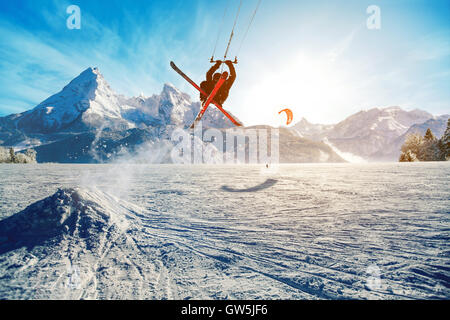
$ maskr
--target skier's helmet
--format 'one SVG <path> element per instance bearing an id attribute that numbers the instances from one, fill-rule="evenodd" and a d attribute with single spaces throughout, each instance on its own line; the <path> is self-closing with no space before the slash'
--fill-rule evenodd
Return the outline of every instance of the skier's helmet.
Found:
<path id="1" fill-rule="evenodd" d="M 213 81 L 216 82 L 220 79 L 221 75 L 221 73 L 215 73 L 213 76 Z"/>

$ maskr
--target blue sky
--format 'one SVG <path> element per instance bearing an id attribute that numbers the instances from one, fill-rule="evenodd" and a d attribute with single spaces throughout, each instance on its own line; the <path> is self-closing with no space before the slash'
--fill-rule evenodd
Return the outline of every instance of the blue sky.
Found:
<path id="1" fill-rule="evenodd" d="M 260 8 L 240 53 L 237 68 L 238 77 L 225 106 L 247 125 L 265 123 L 278 126 L 284 120 L 277 112 L 283 108 L 291 108 L 294 113 L 294 122 L 302 117 L 317 123 L 335 123 L 362 109 L 397 105 L 407 109 L 421 108 L 437 115 L 450 112 L 450 1 L 402 0 L 371 1 L 360 0 L 332 1 L 262 0 Z M 223 55 L 228 36 L 239 1 L 177 0 L 154 1 L 144 0 L 50 1 L 17 0 L 0 2 L 0 116 L 30 109 L 49 96 L 57 92 L 73 78 L 90 66 L 97 66 L 113 89 L 128 96 L 143 94 L 148 96 L 160 92 L 164 83 L 170 82 L 197 100 L 198 94 L 168 66 L 171 59 L 197 82 L 201 82 L 207 69 L 224 10 L 228 6 L 226 21 L 217 51 L 217 56 Z M 244 0 L 229 56 L 234 57 L 257 0 Z M 67 8 L 72 3 L 81 8 L 81 30 L 70 30 L 66 28 Z M 381 26 L 380 30 L 368 30 L 366 22 L 370 15 L 365 11 L 371 4 L 380 7 Z"/>

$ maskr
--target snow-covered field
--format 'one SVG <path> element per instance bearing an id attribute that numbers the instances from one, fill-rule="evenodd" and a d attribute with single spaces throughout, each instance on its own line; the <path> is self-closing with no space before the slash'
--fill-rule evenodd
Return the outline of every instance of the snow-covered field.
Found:
<path id="1" fill-rule="evenodd" d="M 385 299 L 450 298 L 450 162 L 442 163 L 428 163 L 284 165 L 267 169 L 261 166 L 92 165 L 0 165 L 0 299 L 9 299 L 335 299 L 362 298 Z"/>

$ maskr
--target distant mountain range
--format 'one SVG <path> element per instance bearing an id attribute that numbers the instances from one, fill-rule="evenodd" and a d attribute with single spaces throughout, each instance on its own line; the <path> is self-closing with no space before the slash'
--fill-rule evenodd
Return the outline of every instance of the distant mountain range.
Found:
<path id="1" fill-rule="evenodd" d="M 171 84 L 165 84 L 161 94 L 149 97 L 141 96 L 128 98 L 113 91 L 97 68 L 88 68 L 73 80 L 58 93 L 50 97 L 29 111 L 0 118 L 0 146 L 12 146 L 16 149 L 32 148 L 36 150 L 38 162 L 85 163 L 108 162 L 126 154 L 129 160 L 146 149 L 147 160 L 151 162 L 170 162 L 170 151 L 174 144 L 170 142 L 171 133 L 178 128 L 187 128 L 193 121 L 200 109 L 200 102 L 192 102 L 189 95 L 181 92 Z M 280 127 L 280 162 L 345 162 L 342 158 L 335 153 L 331 147 L 322 142 L 300 137 L 295 132 Z M 204 128 L 218 128 L 223 130 L 234 126 L 217 108 L 211 106 L 207 111 L 202 121 Z"/>
<path id="2" fill-rule="evenodd" d="M 418 132 L 424 134 L 428 127 L 439 138 L 444 132 L 450 115 L 434 116 L 426 111 L 418 110 L 406 111 L 398 107 L 390 107 L 386 108 L 375 108 L 365 111 L 361 111 L 334 125 L 330 125 L 314 124 L 310 123 L 304 118 L 292 127 L 292 131 L 296 133 L 299 137 L 320 141 L 326 141 L 336 151 L 340 154 L 347 154 L 356 156 L 369 161 L 397 161 L 400 154 L 400 149 L 407 135 L 414 132 Z"/>
<path id="3" fill-rule="evenodd" d="M 147 147 L 148 142 L 161 153 L 161 145 L 167 154 L 154 157 L 152 161 L 170 162 L 170 136 L 176 128 L 186 128 L 190 125 L 200 109 L 200 102 L 192 102 L 190 96 L 181 92 L 171 84 L 165 84 L 160 94 L 151 96 L 126 97 L 113 91 L 97 68 L 88 68 L 73 80 L 58 93 L 50 97 L 29 111 L 0 118 L 0 146 L 12 146 L 16 149 L 34 148 L 37 152 L 37 161 L 42 162 L 74 162 L 79 163 L 108 162 L 122 154 L 132 155 Z M 398 161 L 401 146 L 407 134 L 417 132 L 424 133 L 429 127 L 438 138 L 444 133 L 449 115 L 436 117 L 426 111 L 418 110 L 406 111 L 397 106 L 361 111 L 334 125 L 312 124 L 304 118 L 288 129 L 280 127 L 280 162 L 337 162 L 350 161 L 355 158 L 370 161 Z M 233 127 L 232 123 L 216 108 L 211 105 L 203 118 L 203 127 L 225 129 Z M 258 128 L 271 129 L 267 125 Z"/>
<path id="4" fill-rule="evenodd" d="M 31 110 L 22 113 L 0 118 L 1 138 L 3 145 L 15 145 L 19 143 L 24 143 L 25 138 L 34 138 L 30 145 L 39 142 L 43 143 L 53 139 L 54 135 L 61 136 L 68 133 L 86 132 L 93 129 L 108 128 L 115 130 L 125 130 L 135 128 L 145 128 L 149 126 L 164 126 L 168 125 L 181 126 L 192 122 L 200 107 L 200 102 L 191 102 L 189 96 L 180 92 L 173 86 L 169 84 L 165 85 L 161 94 L 148 97 L 143 96 L 127 98 L 114 92 L 102 76 L 97 68 L 88 68 L 66 86 L 58 93 L 50 97 Z M 205 125 L 216 126 L 227 126 L 226 118 L 218 110 L 211 108 L 204 118 Z"/>

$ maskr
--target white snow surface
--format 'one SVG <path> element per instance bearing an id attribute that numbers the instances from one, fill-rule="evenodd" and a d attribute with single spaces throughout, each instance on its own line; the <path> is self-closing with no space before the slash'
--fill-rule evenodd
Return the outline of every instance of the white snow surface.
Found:
<path id="1" fill-rule="evenodd" d="M 272 166 L 268 169 L 255 165 L 216 166 L 136 165 L 0 165 L 0 279 L 0 299 L 356 299 L 450 299 L 449 195 L 450 162 L 434 163 L 354 164 L 313 164 Z"/>

